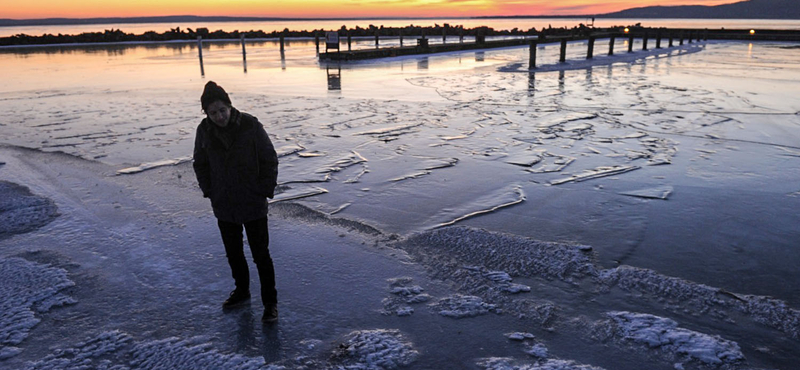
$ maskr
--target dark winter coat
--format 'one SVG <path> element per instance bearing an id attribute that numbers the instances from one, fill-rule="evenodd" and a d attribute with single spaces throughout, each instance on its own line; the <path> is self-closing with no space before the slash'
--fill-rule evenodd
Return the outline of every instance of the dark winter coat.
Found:
<path id="1" fill-rule="evenodd" d="M 264 128 L 257 118 L 232 108 L 228 125 L 222 129 L 207 118 L 203 119 L 198 127 L 194 148 L 194 169 L 200 187 L 204 196 L 210 198 L 215 216 L 220 220 L 235 223 L 242 223 L 266 217 L 268 213 L 268 204 L 266 198 L 273 198 L 278 172 L 278 161 L 276 152 Z"/>

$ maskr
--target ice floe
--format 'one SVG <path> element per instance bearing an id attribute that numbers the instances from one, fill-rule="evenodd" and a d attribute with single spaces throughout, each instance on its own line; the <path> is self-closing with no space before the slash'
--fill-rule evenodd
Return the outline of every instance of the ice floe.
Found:
<path id="1" fill-rule="evenodd" d="M 7 358 L 16 355 L 21 351 L 17 348 L 13 347 L 23 342 L 33 328 L 41 321 L 35 315 L 48 312 L 52 307 L 77 303 L 73 298 L 61 293 L 63 289 L 73 286 L 74 282 L 67 277 L 67 270 L 37 263 L 15 257 L 0 259 L 0 323 L 0 356 Z"/>
<path id="2" fill-rule="evenodd" d="M 328 193 L 328 190 L 320 187 L 315 186 L 311 187 L 289 188 L 284 186 L 280 188 L 281 191 L 275 195 L 275 197 L 268 202 L 274 203 L 305 198 L 311 197 L 323 194 Z"/>
<path id="3" fill-rule="evenodd" d="M 549 181 L 551 185 L 559 185 L 571 182 L 580 182 L 620 174 L 641 168 L 642 167 L 631 165 L 615 165 L 613 166 L 602 166 L 594 169 L 586 170 L 578 174 L 566 178 Z"/>
<path id="4" fill-rule="evenodd" d="M 138 166 L 121 169 L 117 171 L 117 175 L 128 174 L 133 174 L 160 167 L 168 166 L 172 166 L 192 161 L 194 157 L 188 156 L 174 159 L 168 159 L 152 162 L 142 164 Z"/>
<path id="5" fill-rule="evenodd" d="M 439 228 L 453 225 L 459 222 L 467 219 L 485 214 L 488 214 L 504 208 L 510 207 L 521 203 L 525 201 L 526 197 L 521 187 L 515 186 L 513 190 L 517 198 L 515 199 L 483 209 L 477 210 L 458 217 L 452 220 L 438 224 L 433 228 Z"/>

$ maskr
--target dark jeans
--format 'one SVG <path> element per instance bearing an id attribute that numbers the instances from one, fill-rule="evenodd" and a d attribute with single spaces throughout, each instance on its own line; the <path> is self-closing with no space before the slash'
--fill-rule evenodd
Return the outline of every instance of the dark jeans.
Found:
<path id="1" fill-rule="evenodd" d="M 244 226 L 252 254 L 259 274 L 262 300 L 264 306 L 277 303 L 277 292 L 275 288 L 275 278 L 273 262 L 268 249 L 269 244 L 268 217 L 240 224 L 217 220 L 225 248 L 227 257 L 235 284 L 237 290 L 249 290 L 249 271 L 247 262 L 244 254 L 242 230 Z"/>

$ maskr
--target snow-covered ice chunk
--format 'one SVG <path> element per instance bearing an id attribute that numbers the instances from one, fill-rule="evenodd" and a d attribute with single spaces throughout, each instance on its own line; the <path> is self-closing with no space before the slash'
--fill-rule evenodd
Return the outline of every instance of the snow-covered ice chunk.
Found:
<path id="1" fill-rule="evenodd" d="M 459 295 L 454 295 L 456 296 L 447 297 L 440 300 L 432 305 L 441 315 L 454 318 L 462 318 L 473 317 L 483 315 L 495 310 L 496 306 L 485 302 L 480 298 L 475 296 Z"/>
<path id="2" fill-rule="evenodd" d="M 411 285 L 413 281 L 410 277 L 403 277 L 399 278 L 392 278 L 387 280 L 390 284 L 390 293 L 395 296 L 387 298 L 382 301 L 384 307 L 382 313 L 385 315 L 410 316 L 415 311 L 408 304 L 417 304 L 426 302 L 432 299 L 430 295 L 423 293 L 424 289 L 417 285 Z"/>
<path id="3" fill-rule="evenodd" d="M 509 333 L 505 334 L 506 337 L 512 340 L 521 341 L 523 341 L 527 339 L 535 339 L 535 337 L 533 334 L 525 332 L 512 332 L 514 333 Z"/>
<path id="4" fill-rule="evenodd" d="M 531 290 L 532 289 L 528 286 L 520 284 L 512 283 L 507 283 L 509 284 L 504 284 L 499 286 L 499 290 L 509 293 L 514 294 L 526 292 L 530 292 Z"/>
<path id="5" fill-rule="evenodd" d="M 524 352 L 534 357 L 544 359 L 548 357 L 548 350 L 542 343 L 536 343 L 532 345 L 525 348 Z"/>
<path id="6" fill-rule="evenodd" d="M 648 314 L 620 311 L 606 313 L 612 320 L 612 330 L 618 335 L 625 339 L 636 343 L 645 344 L 651 348 L 659 348 L 680 355 L 685 355 L 707 364 L 714 364 L 733 363 L 744 360 L 744 356 L 736 342 L 724 339 L 718 336 L 714 336 L 677 327 L 678 323 L 673 320 Z"/>
<path id="7" fill-rule="evenodd" d="M 332 362 L 342 362 L 345 369 L 360 370 L 372 370 L 395 369 L 412 364 L 420 354 L 413 347 L 412 343 L 406 340 L 402 333 L 395 329 L 376 329 L 372 330 L 354 331 L 347 335 L 345 340 L 334 353 Z"/>
<path id="8" fill-rule="evenodd" d="M 0 325 L 0 353 L 8 357 L 18 354 L 19 350 L 6 346 L 19 344 L 28 336 L 30 331 L 40 320 L 34 316 L 34 309 L 40 313 L 49 311 L 50 307 L 76 303 L 74 299 L 58 292 L 75 284 L 67 278 L 67 272 L 63 269 L 28 261 L 21 258 L 12 257 L 0 260 Z"/>

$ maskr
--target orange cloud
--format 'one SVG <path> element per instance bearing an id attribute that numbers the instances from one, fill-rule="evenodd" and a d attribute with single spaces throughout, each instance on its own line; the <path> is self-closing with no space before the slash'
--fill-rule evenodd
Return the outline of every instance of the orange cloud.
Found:
<path id="1" fill-rule="evenodd" d="M 14 19 L 63 17 L 76 18 L 101 17 L 123 17 L 176 15 L 294 17 L 300 18 L 397 17 L 446 17 L 504 15 L 566 15 L 599 14 L 637 7 L 656 5 L 715 5 L 732 2 L 736 0 L 618 0 L 597 1 L 589 0 L 458 0 L 276 0 L 272 1 L 256 0 L 129 0 L 125 1 L 87 0 L 64 1 L 60 0 L 27 0 L 3 10 L 2 17 Z"/>

